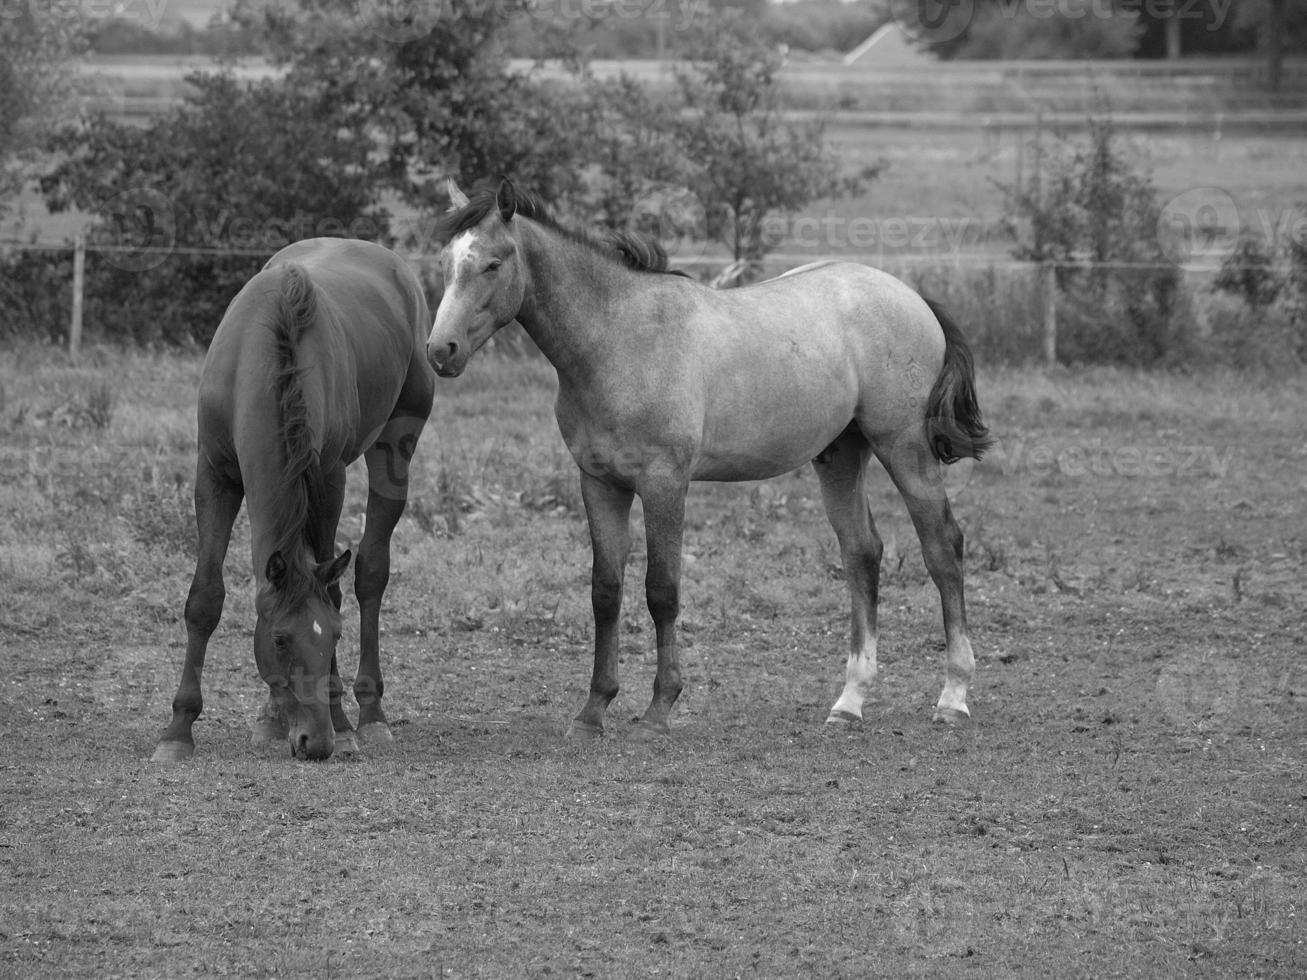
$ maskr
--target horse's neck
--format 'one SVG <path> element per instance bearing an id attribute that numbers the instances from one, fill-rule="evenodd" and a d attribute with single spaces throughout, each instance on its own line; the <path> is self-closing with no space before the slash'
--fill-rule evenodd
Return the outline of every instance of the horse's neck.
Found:
<path id="1" fill-rule="evenodd" d="M 613 340 L 619 340 L 621 324 L 611 324 L 609 313 L 621 290 L 630 288 L 628 271 L 587 247 L 529 223 L 521 236 L 522 252 L 528 275 L 526 294 L 517 318 L 566 383 L 568 376 L 602 370 L 609 359 L 616 356 Z"/>

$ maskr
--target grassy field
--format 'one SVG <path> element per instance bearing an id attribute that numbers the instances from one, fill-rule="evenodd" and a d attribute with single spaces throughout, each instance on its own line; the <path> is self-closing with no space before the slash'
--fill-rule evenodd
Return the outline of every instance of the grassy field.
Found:
<path id="1" fill-rule="evenodd" d="M 0 737 L 0 974 L 20 976 L 940 976 L 1301 976 L 1306 969 L 1307 670 L 1303 662 L 1307 385 L 1300 379 L 980 370 L 980 395 L 1000 442 L 985 463 L 949 473 L 966 534 L 972 631 L 979 661 L 971 728 L 954 732 L 928 723 L 942 672 L 938 605 L 901 504 L 882 477 L 870 493 L 885 542 L 880 686 L 861 729 L 828 733 L 821 724 L 841 682 L 847 612 L 836 549 L 808 469 L 765 484 L 696 487 L 688 507 L 683 627 L 687 681 L 669 740 L 652 745 L 628 738 L 626 722 L 649 700 L 653 640 L 640 593 L 642 551 L 633 557 L 624 616 L 624 689 L 610 711 L 613 734 L 593 745 L 562 738 L 589 682 L 588 546 L 575 475 L 551 420 L 552 372 L 540 361 L 483 355 L 461 380 L 444 383 L 416 462 L 413 503 L 397 531 L 394 575 L 383 615 L 383 660 L 395 745 L 315 766 L 257 752 L 247 737 L 262 691 L 252 663 L 248 528 L 242 517 L 227 566 L 228 608 L 210 651 L 194 763 L 156 768 L 145 762 L 166 719 L 185 640 L 180 611 L 191 571 L 195 356 L 87 352 L 78 366 L 46 348 L 13 347 L 0 358 Z M 339 543 L 357 543 L 363 506 L 362 474 L 353 472 Z M 354 670 L 357 620 L 348 581 L 342 670 Z"/>

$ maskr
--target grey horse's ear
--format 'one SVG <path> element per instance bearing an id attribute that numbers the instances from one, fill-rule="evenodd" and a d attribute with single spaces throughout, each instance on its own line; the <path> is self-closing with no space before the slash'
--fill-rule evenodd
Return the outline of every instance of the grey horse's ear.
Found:
<path id="1" fill-rule="evenodd" d="M 500 183 L 496 195 L 496 204 L 502 221 L 506 224 L 510 222 L 517 210 L 516 190 L 511 180 L 504 176 Z"/>
<path id="2" fill-rule="evenodd" d="M 461 209 L 466 206 L 469 202 L 467 195 L 460 190 L 453 178 L 447 178 L 446 185 L 447 193 L 450 200 L 450 212 Z"/>

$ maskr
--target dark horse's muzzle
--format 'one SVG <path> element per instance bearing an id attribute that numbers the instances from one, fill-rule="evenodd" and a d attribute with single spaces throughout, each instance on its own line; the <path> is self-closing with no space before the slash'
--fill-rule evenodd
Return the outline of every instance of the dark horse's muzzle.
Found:
<path id="1" fill-rule="evenodd" d="M 324 761 L 332 755 L 334 750 L 334 735 L 329 726 L 325 732 L 313 732 L 306 727 L 292 726 L 288 736 L 292 755 L 294 758 L 307 761 Z"/>

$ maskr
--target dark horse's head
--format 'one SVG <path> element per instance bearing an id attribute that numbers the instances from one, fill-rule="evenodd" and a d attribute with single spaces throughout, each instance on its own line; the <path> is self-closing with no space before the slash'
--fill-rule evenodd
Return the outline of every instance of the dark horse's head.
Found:
<path id="1" fill-rule="evenodd" d="M 257 616 L 254 639 L 254 651 L 259 672 L 269 687 L 295 757 L 312 760 L 328 759 L 334 748 L 334 732 L 330 709 L 332 667 L 341 630 L 341 616 L 331 594 L 352 557 L 348 549 L 335 559 L 315 564 L 302 557 L 302 566 L 287 561 L 281 551 L 274 552 L 267 562 L 264 582 L 259 586 L 255 601 Z"/>

